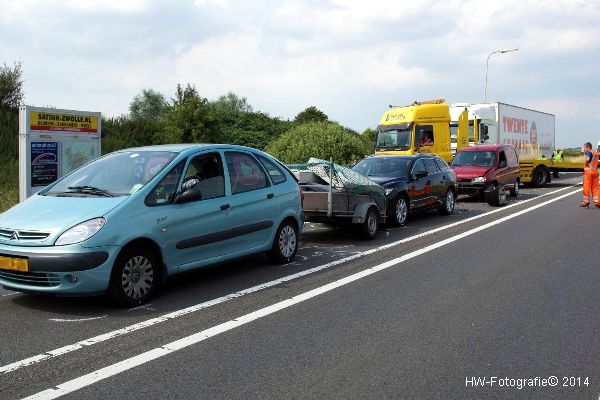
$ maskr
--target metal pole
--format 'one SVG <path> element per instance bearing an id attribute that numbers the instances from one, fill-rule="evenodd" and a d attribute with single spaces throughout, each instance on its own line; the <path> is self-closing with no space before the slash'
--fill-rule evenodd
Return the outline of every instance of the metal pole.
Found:
<path id="1" fill-rule="evenodd" d="M 330 182 L 328 196 L 328 208 L 327 215 L 330 219 L 332 217 L 333 205 L 333 163 L 332 158 L 330 158 L 329 171 L 329 176 Z"/>
<path id="2" fill-rule="evenodd" d="M 488 55 L 486 63 L 485 79 L 484 94 L 484 103 L 487 103 L 487 91 L 488 77 L 489 61 L 492 55 L 498 53 L 505 54 L 503 53 L 518 51 L 518 48 L 510 48 L 512 49 L 507 49 L 494 51 Z"/>
<path id="3" fill-rule="evenodd" d="M 484 103 L 487 103 L 487 93 L 488 75 L 489 63 L 490 57 L 494 54 L 498 52 L 496 50 L 488 55 L 486 63 L 485 81 L 484 92 Z"/>

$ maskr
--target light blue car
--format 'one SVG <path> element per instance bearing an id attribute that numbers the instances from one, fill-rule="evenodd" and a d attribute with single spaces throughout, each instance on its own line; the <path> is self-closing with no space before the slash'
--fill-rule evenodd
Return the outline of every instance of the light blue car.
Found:
<path id="1" fill-rule="evenodd" d="M 183 144 L 142 147 L 123 150 L 106 155 L 76 170 L 0 215 L 0 285 L 12 290 L 25 292 L 70 295 L 108 293 L 119 305 L 130 306 L 144 303 L 167 277 L 173 274 L 261 252 L 267 252 L 275 263 L 290 263 L 298 250 L 298 236 L 303 224 L 301 194 L 297 181 L 285 166 L 266 153 L 242 146 L 206 144 Z"/>

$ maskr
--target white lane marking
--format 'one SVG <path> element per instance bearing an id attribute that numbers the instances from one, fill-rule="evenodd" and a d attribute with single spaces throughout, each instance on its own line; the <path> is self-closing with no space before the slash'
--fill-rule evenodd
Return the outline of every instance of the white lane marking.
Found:
<path id="1" fill-rule="evenodd" d="M 100 319 L 107 317 L 109 315 L 103 315 L 101 316 L 84 318 L 72 319 L 67 319 L 53 318 L 49 319 L 49 321 L 58 322 L 82 322 Z"/>
<path id="2" fill-rule="evenodd" d="M 117 337 L 192 313 L 199 311 L 224 302 L 269 288 L 351 261 L 415 240 L 438 233 L 444 230 L 451 228 L 497 213 L 504 211 L 510 208 L 572 188 L 578 185 L 574 185 L 569 187 L 563 188 L 529 199 L 525 200 L 465 219 L 396 241 L 336 260 L 293 274 L 217 298 L 147 320 L 143 321 L 87 339 L 59 348 L 5 365 L 0 367 L 0 373 L 8 373 L 33 364 L 80 349 L 84 346 L 88 346 L 103 342 Z"/>
<path id="3" fill-rule="evenodd" d="M 13 292 L 15 293 L 10 293 L 1 295 L 1 297 L 5 297 L 12 296 L 19 294 L 19 292 Z"/>
<path id="4" fill-rule="evenodd" d="M 138 306 L 128 309 L 128 311 L 146 310 L 153 311 L 156 309 L 151 307 L 152 304 L 150 303 L 147 304 Z"/>
<path id="5" fill-rule="evenodd" d="M 76 391 L 108 378 L 172 353 L 251 322 L 310 299 L 394 266 L 469 236 L 550 204 L 579 192 L 576 190 L 547 201 L 464 232 L 404 255 L 338 280 L 239 317 L 143 353 L 84 375 L 28 397 L 23 400 L 51 400 Z"/>

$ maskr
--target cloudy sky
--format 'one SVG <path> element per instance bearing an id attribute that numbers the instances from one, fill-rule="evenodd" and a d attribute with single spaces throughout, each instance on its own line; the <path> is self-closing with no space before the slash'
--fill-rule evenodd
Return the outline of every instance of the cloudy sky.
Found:
<path id="1" fill-rule="evenodd" d="M 488 101 L 500 101 L 556 114 L 558 146 L 580 146 L 583 141 L 600 141 L 600 3 L 596 0 L 521 0 L 473 1 L 469 0 L 369 1 L 360 0 L 298 1 L 254 0 L 240 1 L 218 0 L 177 1 L 111 0 L 0 0 L 0 62 L 22 61 L 26 104 L 103 112 L 110 116 L 127 113 L 130 100 L 144 88 L 153 88 L 171 98 L 178 83 L 193 83 L 204 97 L 213 99 L 230 91 L 245 97 L 254 108 L 287 120 L 311 104 L 326 112 L 330 118 L 359 131 L 375 126 L 388 104 L 403 105 L 416 100 L 444 98 L 449 102 L 483 102 L 486 57 L 493 50 L 518 47 L 520 51 L 492 56 L 489 70 Z"/>

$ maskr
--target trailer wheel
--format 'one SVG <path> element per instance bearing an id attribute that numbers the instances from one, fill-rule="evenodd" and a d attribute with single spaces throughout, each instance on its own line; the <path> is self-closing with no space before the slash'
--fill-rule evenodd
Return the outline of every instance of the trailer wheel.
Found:
<path id="1" fill-rule="evenodd" d="M 531 182 L 533 187 L 545 187 L 549 180 L 550 180 L 549 173 L 548 169 L 544 166 L 542 165 L 538 165 L 535 169 L 532 174 L 532 180 Z"/>
<path id="2" fill-rule="evenodd" d="M 360 226 L 360 237 L 366 240 L 371 240 L 375 238 L 377 234 L 379 223 L 379 216 L 377 211 L 375 207 L 370 207 L 367 211 L 364 222 Z"/>

